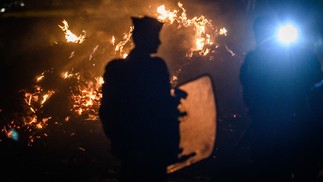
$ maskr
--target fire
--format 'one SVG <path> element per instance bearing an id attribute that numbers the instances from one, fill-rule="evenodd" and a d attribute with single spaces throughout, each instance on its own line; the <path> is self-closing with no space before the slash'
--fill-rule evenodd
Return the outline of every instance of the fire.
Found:
<path id="1" fill-rule="evenodd" d="M 166 9 L 166 5 L 162 5 L 156 8 L 157 16 L 156 14 L 158 20 L 167 24 L 172 24 L 177 23 L 179 28 L 191 28 L 194 32 L 194 36 L 192 40 L 193 44 L 187 55 L 188 57 L 192 57 L 193 53 L 197 52 L 200 56 L 205 56 L 212 52 L 210 47 L 217 48 L 217 47 L 211 39 L 215 39 L 216 36 L 221 35 L 226 36 L 227 32 L 226 28 L 222 28 L 218 31 L 214 29 L 213 25 L 211 20 L 202 15 L 198 17 L 188 18 L 186 13 L 186 9 L 184 7 L 182 3 L 178 2 L 178 8 L 180 8 L 176 10 L 172 10 Z M 119 53 L 120 57 L 126 58 L 128 54 L 124 50 L 124 46 L 130 42 L 131 42 L 131 37 L 134 27 L 130 25 L 130 30 L 123 34 L 122 40 L 118 43 L 116 43 L 116 39 L 113 35 L 110 42 L 115 48 L 115 53 Z"/>
<path id="2" fill-rule="evenodd" d="M 45 105 L 59 93 L 59 89 L 51 89 L 43 86 L 48 74 L 59 73 L 57 78 L 67 84 L 74 83 L 68 88 L 70 92 L 66 94 L 70 102 L 70 106 L 68 110 L 68 116 L 64 115 L 61 121 L 66 122 L 72 121 L 74 117 L 78 119 L 80 118 L 88 120 L 98 120 L 98 111 L 102 95 L 101 91 L 103 82 L 104 82 L 102 77 L 89 76 L 85 77 L 81 72 L 75 71 L 72 67 L 69 71 L 65 70 L 45 71 L 38 75 L 34 78 L 34 84 L 28 89 L 24 89 L 20 91 L 23 98 L 23 113 L 19 117 L 9 121 L 0 131 L 8 138 L 18 140 L 19 133 L 27 133 L 28 137 L 28 144 L 30 145 L 38 139 L 48 136 L 43 131 L 48 125 L 51 122 L 56 125 L 60 123 L 56 116 L 52 116 L 46 113 Z M 155 14 L 158 20 L 169 25 L 176 25 L 178 29 L 187 28 L 194 33 L 188 42 L 192 43 L 190 48 L 187 52 L 188 57 L 192 57 L 193 53 L 197 53 L 202 56 L 205 56 L 212 52 L 212 47 L 216 49 L 218 45 L 213 41 L 217 35 L 227 36 L 227 29 L 223 27 L 219 31 L 213 27 L 211 20 L 202 15 L 198 17 L 192 17 L 188 18 L 186 11 L 182 3 L 178 2 L 178 9 L 173 10 L 167 9 L 165 5 L 158 6 Z M 113 46 L 112 52 L 123 58 L 127 58 L 129 50 L 132 48 L 131 38 L 134 27 L 130 26 L 129 30 L 122 34 L 121 39 L 113 35 L 107 42 Z M 86 37 L 86 32 L 84 29 L 79 36 L 72 33 L 66 20 L 62 20 L 63 25 L 58 25 L 65 34 L 66 41 L 80 44 L 84 42 Z M 88 60 L 91 61 L 98 53 L 102 45 L 97 44 L 90 53 Z M 69 59 L 77 57 L 77 51 L 73 50 L 68 57 Z M 178 77 L 173 75 L 170 82 L 173 84 L 178 81 Z M 227 51 L 234 53 L 226 46 Z"/>
<path id="3" fill-rule="evenodd" d="M 49 90 L 42 88 L 39 82 L 43 80 L 47 71 L 44 71 L 40 76 L 36 76 L 35 85 L 30 89 L 21 90 L 20 92 L 23 96 L 23 101 L 22 106 L 23 112 L 19 114 L 19 117 L 15 118 L 9 123 L 7 123 L 1 131 L 5 133 L 7 138 L 10 138 L 17 141 L 19 138 L 19 133 L 21 132 L 25 133 L 29 133 L 28 142 L 27 140 L 29 146 L 34 142 L 36 138 L 41 138 L 47 135 L 43 134 L 45 133 L 40 133 L 34 130 L 40 130 L 47 126 L 47 122 L 52 118 L 46 115 L 43 111 L 43 107 L 47 102 L 55 93 L 53 90 L 49 89 Z"/>
<path id="4" fill-rule="evenodd" d="M 24 99 L 29 108 L 31 112 L 35 113 L 38 110 L 37 107 L 33 107 L 36 105 L 38 105 L 39 108 L 42 108 L 47 100 L 55 93 L 53 90 L 48 90 L 46 91 L 39 86 L 40 85 L 36 85 L 35 84 L 34 89 L 32 92 L 26 91 L 22 91 L 20 92 L 25 92 L 25 97 Z"/>
<path id="5" fill-rule="evenodd" d="M 79 74 L 76 73 L 76 74 L 71 73 L 67 71 L 62 73 L 61 72 L 61 77 L 64 79 L 66 79 L 74 77 L 79 77 Z"/>
<path id="6" fill-rule="evenodd" d="M 178 2 L 178 6 L 180 10 L 175 10 L 171 11 L 166 9 L 165 5 L 160 5 L 157 9 L 158 16 L 157 17 L 159 21 L 172 24 L 175 22 L 178 23 L 178 28 L 180 28 L 185 27 L 185 28 L 189 27 L 193 28 L 194 34 L 194 44 L 190 51 L 191 52 L 187 55 L 190 57 L 192 56 L 194 52 L 198 52 L 201 56 L 206 56 L 210 51 L 209 47 L 213 45 L 211 38 L 215 37 L 217 35 L 212 35 L 211 33 L 215 34 L 214 33 L 214 29 L 212 25 L 212 21 L 211 20 L 206 18 L 202 15 L 199 17 L 188 18 L 186 13 L 186 9 L 184 8 L 182 3 Z M 223 31 L 225 30 L 226 32 L 226 29 L 221 29 L 220 35 L 224 34 Z M 178 14 L 181 10 L 181 14 L 178 15 Z"/>
<path id="7" fill-rule="evenodd" d="M 93 80 L 95 81 L 88 81 L 83 85 L 78 85 L 76 89 L 71 96 L 71 98 L 74 104 L 73 105 L 72 111 L 73 111 L 79 115 L 86 115 L 88 120 L 94 120 L 98 119 L 98 117 L 97 112 L 100 105 L 100 103 L 102 96 L 101 89 L 103 82 L 104 82 L 102 77 L 98 77 Z"/>
<path id="8" fill-rule="evenodd" d="M 67 42 L 79 43 L 83 43 L 85 39 L 86 35 L 86 31 L 84 30 L 82 30 L 82 34 L 78 36 L 73 33 L 69 30 L 69 26 L 66 20 L 64 20 L 62 21 L 63 25 L 58 25 L 62 30 L 65 34 L 65 39 L 66 37 Z"/>
<path id="9" fill-rule="evenodd" d="M 167 20 L 172 24 L 176 19 L 175 19 L 177 16 L 177 10 L 172 11 L 168 10 L 167 11 L 165 5 L 162 5 L 157 8 L 157 12 L 160 14 L 157 18 L 158 20 L 163 22 Z"/>
<path id="10" fill-rule="evenodd" d="M 6 137 L 11 139 L 18 140 L 18 133 L 21 132 L 25 133 L 29 133 L 28 141 L 28 145 L 33 145 L 31 144 L 37 140 L 47 136 L 47 134 L 42 132 L 44 128 L 48 126 L 48 122 L 52 121 L 53 117 L 47 115 L 44 112 L 43 108 L 55 93 L 55 91 L 50 89 L 49 90 L 42 88 L 38 81 L 45 79 L 46 75 L 44 74 L 47 72 L 43 72 L 40 76 L 36 76 L 35 85 L 29 90 L 23 90 L 19 91 L 23 94 L 24 106 L 24 110 L 20 117 L 5 125 L 1 132 L 5 133 Z M 85 81 L 85 79 L 81 79 L 80 73 L 74 73 L 66 71 L 61 73 L 61 79 L 65 80 L 70 79 L 76 80 L 79 84 L 75 87 L 71 87 L 71 93 L 70 98 L 74 106 L 70 110 L 80 116 L 85 116 L 87 120 L 98 120 L 97 112 L 100 105 L 100 101 L 102 97 L 101 90 L 102 85 L 104 82 L 102 77 L 98 77 L 91 81 Z M 70 120 L 70 116 L 68 116 L 64 119 L 66 122 Z"/>
<path id="11" fill-rule="evenodd" d="M 123 49 L 126 44 L 130 41 L 132 34 L 132 32 L 134 28 L 133 26 L 130 26 L 130 28 L 129 32 L 123 34 L 123 38 L 122 39 L 115 47 L 115 52 L 119 52 L 121 56 L 122 54 L 124 58 L 124 56 Z"/>
<path id="12" fill-rule="evenodd" d="M 41 103 L 41 106 L 43 106 L 46 101 L 55 93 L 53 90 L 48 90 L 50 91 L 46 91 L 48 92 L 42 96 L 42 99 L 40 103 Z"/>

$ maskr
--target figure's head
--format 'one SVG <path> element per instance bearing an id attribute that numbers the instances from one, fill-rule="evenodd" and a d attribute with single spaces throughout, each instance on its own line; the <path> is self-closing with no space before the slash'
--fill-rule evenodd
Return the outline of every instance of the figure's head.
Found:
<path id="1" fill-rule="evenodd" d="M 264 15 L 256 18 L 253 25 L 253 29 L 256 41 L 256 42 L 258 45 L 265 42 L 272 41 L 275 35 L 275 31 L 276 23 L 274 17 L 269 15 Z"/>
<path id="2" fill-rule="evenodd" d="M 150 17 L 144 16 L 146 17 L 138 18 L 132 17 L 132 21 L 134 26 L 134 29 L 132 33 L 132 37 L 136 48 L 146 52 L 150 54 L 151 53 L 156 53 L 159 46 L 161 42 L 160 43 L 159 34 L 161 29 L 163 25 L 164 24 L 155 19 Z"/>

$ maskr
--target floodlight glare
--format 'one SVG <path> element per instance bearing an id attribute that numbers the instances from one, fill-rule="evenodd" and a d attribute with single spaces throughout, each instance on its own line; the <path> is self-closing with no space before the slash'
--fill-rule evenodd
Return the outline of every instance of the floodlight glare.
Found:
<path id="1" fill-rule="evenodd" d="M 297 40 L 298 36 L 298 32 L 295 26 L 291 25 L 292 24 L 288 24 L 286 25 L 285 25 L 279 28 L 278 33 L 278 40 L 283 43 L 285 44 L 289 44 L 295 42 Z"/>

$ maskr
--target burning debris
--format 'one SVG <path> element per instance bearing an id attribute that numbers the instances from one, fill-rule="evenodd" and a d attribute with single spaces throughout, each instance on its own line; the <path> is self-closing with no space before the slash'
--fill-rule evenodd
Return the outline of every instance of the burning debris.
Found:
<path id="1" fill-rule="evenodd" d="M 109 51 L 117 57 L 126 58 L 130 50 L 133 46 L 131 38 L 133 26 L 130 26 L 129 31 L 124 33 L 121 39 L 118 40 L 117 36 L 113 35 L 106 45 L 97 44 L 89 50 L 77 49 L 87 41 L 85 30 L 78 36 L 71 31 L 66 20 L 62 20 L 63 25 L 57 25 L 65 34 L 66 44 L 75 45 L 74 50 L 69 53 L 65 59 L 69 60 L 65 65 L 58 67 L 50 67 L 46 70 L 40 73 L 35 75 L 33 83 L 30 87 L 18 91 L 22 98 L 21 102 L 22 109 L 20 113 L 16 113 L 7 121 L 1 126 L 0 135 L 0 142 L 7 139 L 20 140 L 25 140 L 30 146 L 38 139 L 43 138 L 48 136 L 44 129 L 51 124 L 54 125 L 60 125 L 65 122 L 71 122 L 77 120 L 98 120 L 98 111 L 102 95 L 101 88 L 103 81 L 102 77 L 92 71 L 92 67 L 104 65 L 107 58 L 105 53 Z M 224 28 L 218 29 L 213 26 L 211 20 L 202 15 L 198 17 L 188 18 L 187 12 L 182 3 L 178 3 L 178 9 L 174 10 L 167 9 L 165 5 L 157 7 L 155 15 L 158 20 L 165 23 L 165 26 L 177 26 L 177 30 L 184 29 L 189 29 L 193 37 L 189 40 L 192 44 L 186 55 L 188 60 L 196 53 L 200 56 L 206 56 L 213 52 L 218 46 L 215 40 L 217 36 L 226 36 L 228 31 Z M 88 61 L 81 66 L 77 66 L 73 62 L 79 59 Z M 86 59 L 81 56 L 78 56 L 79 52 L 88 52 L 89 53 Z M 173 75 L 171 81 L 172 84 L 177 83 L 178 77 Z M 47 84 L 54 80 L 56 84 Z M 105 49 L 108 45 L 109 50 Z M 18 137 L 23 134 L 24 137 Z M 57 104 L 60 105 L 58 109 Z"/>
<path id="2" fill-rule="evenodd" d="M 67 42 L 80 43 L 80 44 L 84 42 L 86 35 L 86 31 L 84 30 L 82 30 L 82 34 L 78 36 L 77 36 L 69 30 L 69 26 L 66 20 L 64 20 L 62 21 L 63 25 L 58 25 L 62 30 L 65 34 L 65 39 L 66 37 Z"/>
<path id="3" fill-rule="evenodd" d="M 204 56 L 208 55 L 211 51 L 211 47 L 216 48 L 216 45 L 214 41 L 216 36 L 222 35 L 226 36 L 227 31 L 225 28 L 221 28 L 219 31 L 214 29 L 212 24 L 212 20 L 208 19 L 202 15 L 198 17 L 188 18 L 186 13 L 186 9 L 184 8 L 182 3 L 178 2 L 178 6 L 180 10 L 175 10 L 171 11 L 166 9 L 165 5 L 159 6 L 157 9 L 158 14 L 157 19 L 163 22 L 173 24 L 175 21 L 178 25 L 178 29 L 183 28 L 192 28 L 194 32 L 194 37 L 193 39 L 194 43 L 187 56 L 191 57 L 195 51 L 200 55 Z M 177 15 L 180 11 L 181 15 Z"/>

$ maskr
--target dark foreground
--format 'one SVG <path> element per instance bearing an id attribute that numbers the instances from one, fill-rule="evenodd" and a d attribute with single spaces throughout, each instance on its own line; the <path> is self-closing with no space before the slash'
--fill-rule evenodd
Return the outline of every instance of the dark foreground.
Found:
<path id="1" fill-rule="evenodd" d="M 25 146 L 21 143 L 13 141 L 4 141 L 0 143 L 2 157 L 1 162 L 2 166 L 1 175 L 1 181 L 100 181 L 118 181 L 117 176 L 120 164 L 116 158 L 110 154 L 109 142 L 102 133 L 100 122 L 96 121 L 83 122 L 67 124 L 58 131 L 57 130 L 49 131 L 48 137 L 37 141 L 31 147 Z M 242 139 L 241 143 L 237 145 L 240 138 L 248 124 L 247 118 L 241 117 L 230 118 L 223 120 L 219 119 L 218 124 L 218 130 L 216 143 L 213 155 L 206 159 L 198 163 L 169 175 L 169 182 L 192 181 L 196 181 L 200 182 L 207 181 L 221 181 L 225 182 L 238 181 L 247 181 L 250 163 L 248 152 L 249 152 L 247 143 Z"/>

